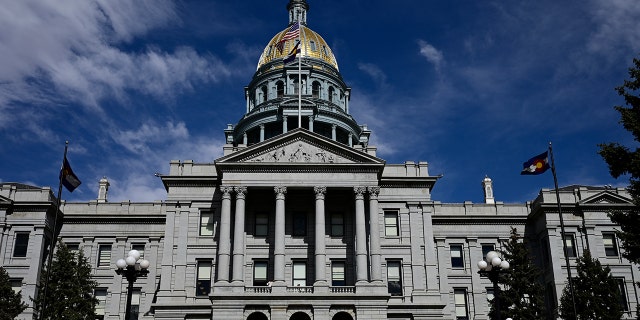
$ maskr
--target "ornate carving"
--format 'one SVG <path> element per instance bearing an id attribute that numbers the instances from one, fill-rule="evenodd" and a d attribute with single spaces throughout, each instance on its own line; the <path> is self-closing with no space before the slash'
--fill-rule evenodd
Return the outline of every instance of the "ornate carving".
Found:
<path id="1" fill-rule="evenodd" d="M 274 186 L 274 191 L 276 194 L 276 198 L 282 197 L 286 194 L 287 190 L 287 187 L 283 186 L 276 186 L 275 188 Z"/>
<path id="2" fill-rule="evenodd" d="M 362 186 L 356 186 L 352 189 L 354 189 L 354 194 L 355 192 L 356 199 L 364 199 L 364 193 L 366 192 L 366 188 Z"/>
<path id="3" fill-rule="evenodd" d="M 325 200 L 326 188 L 325 186 L 315 186 L 314 189 L 314 191 L 316 195 L 316 200 Z"/>
<path id="4" fill-rule="evenodd" d="M 367 189 L 370 195 L 370 199 L 374 199 L 377 200 L 379 195 L 380 189 L 380 187 L 378 186 L 371 186 L 367 188 Z"/>
<path id="5" fill-rule="evenodd" d="M 235 190 L 237 199 L 244 199 L 246 195 L 247 191 L 247 188 L 245 187 L 234 187 L 234 192 Z"/>
<path id="6" fill-rule="evenodd" d="M 222 193 L 222 198 L 225 199 L 230 199 L 231 195 L 229 194 L 233 191 L 233 187 L 227 186 L 220 186 L 220 190 Z"/>
<path id="7" fill-rule="evenodd" d="M 247 160 L 249 162 L 280 162 L 303 163 L 346 163 L 347 161 L 341 157 L 326 151 L 318 147 L 300 142 L 296 144 L 285 145 L 261 155 Z"/>

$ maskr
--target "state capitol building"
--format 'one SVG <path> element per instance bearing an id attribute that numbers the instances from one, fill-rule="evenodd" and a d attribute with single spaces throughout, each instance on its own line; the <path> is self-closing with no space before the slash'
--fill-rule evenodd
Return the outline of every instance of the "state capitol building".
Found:
<path id="1" fill-rule="evenodd" d="M 476 264 L 489 251 L 502 249 L 514 226 L 529 245 L 533 262 L 542 270 L 547 319 L 556 319 L 559 300 L 568 278 L 563 251 L 563 240 L 573 268 L 585 249 L 610 268 L 620 287 L 625 319 L 634 319 L 638 296 L 634 283 L 640 279 L 639 269 L 621 256 L 614 226 L 607 216 L 607 211 L 629 209 L 633 204 L 625 189 L 576 185 L 559 188 L 566 235 L 562 240 L 555 190 L 544 189 L 528 203 L 507 204 L 495 200 L 490 177 L 478 182 L 478 192 L 484 192 L 484 203 L 442 203 L 430 196 L 440 177 L 431 175 L 426 161 L 391 164 L 376 156 L 376 147 L 369 144 L 372 132 L 350 115 L 350 88 L 344 81 L 331 49 L 320 35 L 309 28 L 307 0 L 288 1 L 286 27 L 268 42 L 258 61 L 257 69 L 245 90 L 246 112 L 240 120 L 224 129 L 226 141 L 222 157 L 206 163 L 171 160 L 167 174 L 159 175 L 167 193 L 167 200 L 147 203 L 108 201 L 108 179 L 100 180 L 96 201 L 60 203 L 60 240 L 73 250 L 82 250 L 91 263 L 93 278 L 99 283 L 95 291 L 98 318 L 108 320 L 124 319 L 128 280 L 115 273 L 115 262 L 134 248 L 152 263 L 148 275 L 135 281 L 132 301 L 133 319 L 294 320 L 365 320 L 488 319 L 489 303 L 494 294 L 490 280 L 480 276 Z M 30 306 L 42 273 L 45 253 L 53 235 L 53 223 L 58 202 L 50 188 L 0 182 L 0 263 L 10 275 L 12 285 Z M 300 52 L 290 62 L 284 58 L 294 52 L 298 37 Z M 32 319 L 34 310 L 29 307 L 18 319 Z M 297 31 L 300 36 L 283 41 Z"/>

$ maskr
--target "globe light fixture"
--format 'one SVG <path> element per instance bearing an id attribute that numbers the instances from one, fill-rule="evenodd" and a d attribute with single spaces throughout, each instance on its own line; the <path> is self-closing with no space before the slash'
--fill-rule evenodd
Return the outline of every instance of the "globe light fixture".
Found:
<path id="1" fill-rule="evenodd" d="M 135 250 L 131 250 L 126 258 L 116 260 L 116 268 L 115 272 L 119 275 L 125 276 L 128 282 L 126 307 L 125 314 L 125 320 L 130 320 L 131 316 L 131 304 L 133 288 L 133 285 L 136 280 L 141 277 L 145 277 L 149 273 L 148 269 L 151 263 L 148 260 L 140 259 L 141 255 L 139 251 Z"/>
<path id="2" fill-rule="evenodd" d="M 485 260 L 478 261 L 477 265 L 479 270 L 478 272 L 481 276 L 489 278 L 493 285 L 495 304 L 496 302 L 496 319 L 501 320 L 500 294 L 498 285 L 498 281 L 501 274 L 507 273 L 510 267 L 509 262 L 500 258 L 498 253 L 494 251 L 491 251 L 486 254 Z M 504 320 L 512 320 L 510 317 Z"/>

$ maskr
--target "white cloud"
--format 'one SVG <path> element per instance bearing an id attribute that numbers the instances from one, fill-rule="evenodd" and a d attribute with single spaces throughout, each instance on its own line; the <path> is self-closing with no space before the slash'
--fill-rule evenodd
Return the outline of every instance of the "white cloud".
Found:
<path id="1" fill-rule="evenodd" d="M 588 49 L 593 52 L 603 53 L 607 55 L 611 54 L 615 54 L 616 48 L 629 48 L 636 52 L 640 51 L 640 34 L 638 31 L 640 27 L 640 2 L 636 0 L 592 0 L 589 7 L 591 10 L 592 18 L 597 25 L 596 31 L 592 33 L 588 43 Z"/>
<path id="2" fill-rule="evenodd" d="M 135 52 L 124 51 L 120 46 L 123 42 L 131 42 L 135 37 L 144 35 L 161 27 L 179 23 L 174 2 L 170 1 L 81 0 L 61 2 L 52 0 L 5 1 L 0 9 L 0 108 L 5 110 L 9 104 L 24 103 L 54 104 L 59 100 L 77 102 L 93 112 L 102 112 L 101 103 L 106 98 L 114 98 L 125 101 L 131 89 L 163 101 L 183 91 L 192 89 L 195 83 L 211 82 L 227 76 L 230 72 L 219 60 L 209 54 L 203 55 L 190 48 L 178 48 L 171 52 L 166 52 L 152 46 L 146 46 Z"/>
<path id="3" fill-rule="evenodd" d="M 372 78 L 376 83 L 380 87 L 388 87 L 387 80 L 387 76 L 377 65 L 368 63 L 358 63 L 358 69 L 364 72 Z"/>
<path id="4" fill-rule="evenodd" d="M 441 66 L 444 62 L 444 57 L 442 51 L 438 50 L 432 45 L 423 40 L 418 40 L 418 44 L 420 49 L 420 55 L 424 56 L 429 62 L 433 64 L 436 70 L 439 71 Z"/>

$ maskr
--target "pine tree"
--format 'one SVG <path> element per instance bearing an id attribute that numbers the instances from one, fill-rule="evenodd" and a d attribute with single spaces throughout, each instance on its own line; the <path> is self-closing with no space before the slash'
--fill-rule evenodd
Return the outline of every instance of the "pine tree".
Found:
<path id="1" fill-rule="evenodd" d="M 509 270 L 500 277 L 498 281 L 505 289 L 500 292 L 499 296 L 501 307 L 501 318 L 505 319 L 509 317 L 519 320 L 540 319 L 544 319 L 544 289 L 539 280 L 541 272 L 531 261 L 529 252 L 526 243 L 522 242 L 516 228 L 512 228 L 510 239 L 505 245 L 505 249 L 500 251 L 504 259 L 509 262 L 510 266 Z M 496 307 L 494 298 L 491 302 L 490 319 L 496 319 Z"/>
<path id="2" fill-rule="evenodd" d="M 57 248 L 51 267 L 51 273 L 49 277 L 47 292 L 48 298 L 44 307 L 43 317 L 40 317 L 40 312 L 43 307 L 44 297 L 40 296 L 34 300 L 35 320 L 56 320 L 60 319 L 71 320 L 91 320 L 95 319 L 95 307 L 98 301 L 94 296 L 94 290 L 97 283 L 91 279 L 91 268 L 87 259 L 81 250 L 76 255 L 61 242 Z M 43 279 L 39 288 L 42 293 L 46 281 Z"/>
<path id="3" fill-rule="evenodd" d="M 21 292 L 14 292 L 11 286 L 10 281 L 9 275 L 3 267 L 0 267 L 0 320 L 12 320 L 24 311 L 28 306 L 22 301 L 22 297 Z"/>
<path id="4" fill-rule="evenodd" d="M 573 280 L 575 307 L 577 314 L 575 316 L 568 285 L 564 289 L 560 301 L 560 318 L 565 319 L 590 320 L 620 320 L 623 314 L 623 310 L 620 302 L 619 289 L 617 284 L 610 272 L 610 268 L 606 266 L 602 266 L 599 260 L 592 258 L 589 251 L 585 250 L 584 255 L 577 260 L 577 275 Z"/>
<path id="5" fill-rule="evenodd" d="M 599 153 L 608 165 L 611 174 L 615 179 L 625 174 L 630 176 L 629 192 L 633 199 L 636 206 L 640 206 L 640 149 L 636 147 L 632 152 L 629 148 L 616 143 L 599 144 L 600 149 Z M 620 121 L 624 128 L 632 134 L 636 142 L 640 141 L 640 59 L 633 59 L 634 67 L 629 68 L 630 79 L 624 81 L 623 85 L 615 89 L 623 97 L 627 106 L 616 106 L 615 108 L 621 115 Z M 620 226 L 621 230 L 618 235 L 621 241 L 622 255 L 633 263 L 640 264 L 640 211 L 636 209 L 625 212 L 613 212 L 609 214 L 612 221 Z"/>

